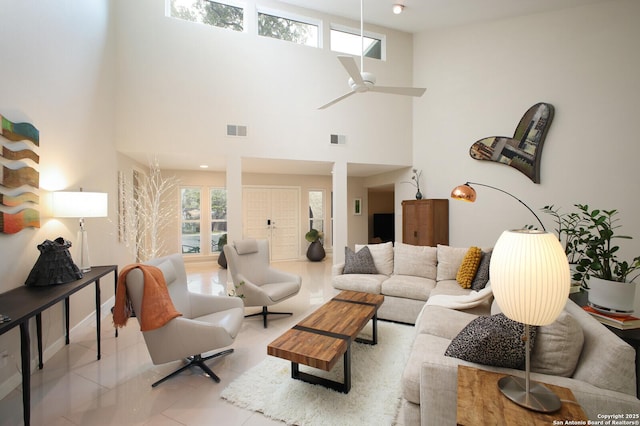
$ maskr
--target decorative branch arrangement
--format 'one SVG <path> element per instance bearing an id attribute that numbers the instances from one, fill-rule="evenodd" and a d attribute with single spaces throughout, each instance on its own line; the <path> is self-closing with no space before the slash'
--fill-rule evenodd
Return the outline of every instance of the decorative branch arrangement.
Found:
<path id="1" fill-rule="evenodd" d="M 162 231 L 178 216 L 178 211 L 173 203 L 167 202 L 166 197 L 177 188 L 178 182 L 177 178 L 163 178 L 158 161 L 154 160 L 149 166 L 149 174 L 145 175 L 135 171 L 132 182 L 120 176 L 119 198 L 120 218 L 118 226 L 121 241 L 134 252 L 138 261 L 144 261 L 158 257 L 165 254 L 165 241 L 161 237 Z"/>
<path id="2" fill-rule="evenodd" d="M 422 194 L 420 188 L 420 179 L 422 175 L 422 170 L 418 170 L 415 168 L 412 169 L 413 176 L 411 178 L 411 182 L 406 181 L 402 183 L 409 183 L 415 187 L 416 189 L 416 199 L 422 199 Z"/>

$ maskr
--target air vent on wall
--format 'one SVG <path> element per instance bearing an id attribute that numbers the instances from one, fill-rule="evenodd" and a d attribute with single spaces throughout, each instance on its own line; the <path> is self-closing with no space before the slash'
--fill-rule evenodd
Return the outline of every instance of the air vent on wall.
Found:
<path id="1" fill-rule="evenodd" d="M 331 134 L 330 137 L 330 143 L 333 144 L 346 144 L 346 135 Z"/>
<path id="2" fill-rule="evenodd" d="M 243 125 L 236 125 L 228 124 L 227 127 L 227 136 L 247 137 L 247 126 Z"/>

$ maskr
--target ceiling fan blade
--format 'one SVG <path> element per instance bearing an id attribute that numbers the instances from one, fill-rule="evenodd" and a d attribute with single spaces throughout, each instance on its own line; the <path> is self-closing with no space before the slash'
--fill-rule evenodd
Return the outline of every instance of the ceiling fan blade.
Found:
<path id="1" fill-rule="evenodd" d="M 419 97 L 423 95 L 427 88 L 400 87 L 376 86 L 369 87 L 369 91 L 384 93 L 411 96 Z"/>
<path id="2" fill-rule="evenodd" d="M 355 91 L 351 91 L 341 96 L 318 108 L 319 109 L 324 109 L 348 97 L 356 93 Z"/>
<path id="3" fill-rule="evenodd" d="M 338 58 L 344 67 L 347 71 L 349 75 L 357 85 L 363 85 L 364 83 L 360 72 L 357 67 L 355 60 L 352 56 L 338 56 Z"/>

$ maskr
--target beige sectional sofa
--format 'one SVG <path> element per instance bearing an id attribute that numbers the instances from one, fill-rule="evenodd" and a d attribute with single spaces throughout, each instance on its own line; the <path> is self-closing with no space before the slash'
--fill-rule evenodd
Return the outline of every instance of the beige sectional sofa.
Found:
<path id="1" fill-rule="evenodd" d="M 334 265 L 332 271 L 332 286 L 340 290 L 352 290 L 384 295 L 386 300 L 378 312 L 378 318 L 405 323 L 414 324 L 423 307 L 430 296 L 439 295 L 469 295 L 473 290 L 463 288 L 456 282 L 456 273 L 469 248 L 457 248 L 440 245 L 438 247 L 416 246 L 396 242 L 395 246 L 390 242 L 382 244 L 368 244 L 378 274 L 343 274 L 344 263 Z M 470 309 L 471 312 L 482 313 L 490 312 L 490 299 L 485 302 Z M 354 250 L 358 252 L 365 245 L 356 245 Z"/>
<path id="2" fill-rule="evenodd" d="M 379 312 L 379 318 L 415 324 L 415 337 L 409 358 L 402 377 L 403 397 L 400 417 L 405 425 L 456 425 L 457 366 L 461 364 L 492 371 L 524 376 L 522 370 L 476 363 L 445 355 L 453 340 L 476 318 L 499 313 L 499 305 L 487 299 L 469 309 L 461 310 L 439 305 L 436 300 L 446 301 L 445 305 L 452 305 L 450 295 L 460 295 L 465 300 L 472 290 L 462 289 L 454 278 L 467 249 L 443 246 L 418 248 L 397 243 L 389 254 L 389 245 L 368 246 L 379 274 L 342 274 L 343 265 L 334 266 L 333 285 L 338 289 L 354 290 L 385 294 L 385 301 Z M 640 402 L 636 397 L 636 379 L 635 350 L 568 299 L 564 312 L 554 324 L 538 328 L 531 357 L 532 379 L 570 388 L 590 420 L 602 420 L 603 415 L 619 414 L 640 415 Z"/>

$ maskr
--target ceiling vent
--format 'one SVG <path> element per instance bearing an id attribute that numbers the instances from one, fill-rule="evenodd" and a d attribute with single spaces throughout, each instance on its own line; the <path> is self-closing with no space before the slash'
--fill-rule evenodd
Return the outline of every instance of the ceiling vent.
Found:
<path id="1" fill-rule="evenodd" d="M 338 145 L 342 144 L 342 145 L 346 144 L 346 135 L 331 134 L 330 137 L 330 143 L 333 144 Z"/>
<path id="2" fill-rule="evenodd" d="M 227 127 L 227 136 L 244 137 L 248 136 L 247 135 L 247 126 L 243 125 L 236 125 L 228 124 Z"/>

